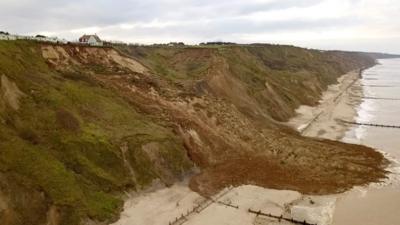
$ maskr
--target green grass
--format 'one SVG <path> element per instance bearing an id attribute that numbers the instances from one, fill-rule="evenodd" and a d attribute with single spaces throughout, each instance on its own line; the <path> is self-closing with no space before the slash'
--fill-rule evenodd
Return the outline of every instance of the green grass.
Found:
<path id="1" fill-rule="evenodd" d="M 310 50 L 292 46 L 272 45 L 264 44 L 259 45 L 197 46 L 189 46 L 182 48 L 158 47 L 117 47 L 123 52 L 134 57 L 150 68 L 160 77 L 175 82 L 195 82 L 202 79 L 207 75 L 213 75 L 214 70 L 209 74 L 211 68 L 223 68 L 222 65 L 217 65 L 217 63 L 225 62 L 229 71 L 225 71 L 226 75 L 230 75 L 235 77 L 245 84 L 249 96 L 253 97 L 266 113 L 276 120 L 284 121 L 294 115 L 294 111 L 300 104 L 315 104 L 319 99 L 320 93 L 330 84 L 335 83 L 338 76 L 354 69 L 373 64 L 373 58 L 355 53 L 331 52 L 323 52 L 315 50 Z M 266 94 L 266 81 L 276 94 L 274 95 Z"/>
<path id="2" fill-rule="evenodd" d="M 153 179 L 163 176 L 163 171 L 159 171 L 142 150 L 142 146 L 148 142 L 165 143 L 173 147 L 163 149 L 164 156 L 170 153 L 175 157 L 166 157 L 167 163 L 173 165 L 170 169 L 174 174 L 189 169 L 190 165 L 187 161 L 183 146 L 170 129 L 165 128 L 152 119 L 137 112 L 135 108 L 114 92 L 100 86 L 85 73 L 63 74 L 49 67 L 41 56 L 40 45 L 27 41 L 0 41 L 0 74 L 4 74 L 20 88 L 26 95 L 20 102 L 20 109 L 17 113 L 8 108 L 0 109 L 0 148 L 0 171 L 6 173 L 16 173 L 45 193 L 49 201 L 65 210 L 65 218 L 61 219 L 67 224 L 78 224 L 81 218 L 88 217 L 95 220 L 106 221 L 116 217 L 123 204 L 119 196 L 126 188 L 142 187 L 151 183 Z M 132 166 L 140 178 L 134 184 L 122 160 L 120 146 L 125 142 L 129 142 L 129 153 Z M 108 73 L 108 69 L 94 64 L 95 71 Z M 133 138 L 140 136 L 146 138 Z"/>
<path id="3" fill-rule="evenodd" d="M 210 65 L 210 60 L 212 55 L 209 48 L 195 47 L 176 48 L 164 47 L 133 47 L 135 48 L 118 47 L 118 50 L 127 54 L 135 57 L 140 60 L 143 64 L 152 69 L 153 72 L 167 80 L 172 82 L 189 80 L 202 78 L 206 73 Z M 198 52 L 202 53 L 194 57 L 192 53 L 196 54 Z"/>
<path id="4" fill-rule="evenodd" d="M 58 162 L 46 149 L 44 149 L 26 144 L 20 140 L 16 139 L 6 143 L 2 142 L 1 150 L 1 157 L 2 165 L 6 165 L 7 169 L 12 170 L 31 178 L 37 182 L 42 187 L 47 190 L 47 192 L 56 204 L 64 205 L 79 204 L 83 198 L 83 194 L 80 189 L 73 175 L 69 173 L 62 163 Z"/>

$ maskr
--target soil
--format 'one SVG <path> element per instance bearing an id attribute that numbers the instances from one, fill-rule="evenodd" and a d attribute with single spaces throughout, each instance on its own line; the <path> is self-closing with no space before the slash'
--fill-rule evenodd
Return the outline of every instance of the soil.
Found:
<path id="1" fill-rule="evenodd" d="M 288 164 L 276 157 L 256 156 L 248 156 L 228 160 L 203 170 L 201 174 L 193 177 L 190 183 L 190 187 L 195 191 L 200 193 L 205 196 L 211 196 L 217 193 L 225 187 L 245 185 L 249 184 L 267 188 L 282 190 L 293 190 L 305 194 L 315 194 L 319 195 L 336 193 L 345 191 L 357 185 L 363 185 L 375 180 L 372 175 L 384 177 L 382 168 L 369 168 L 370 174 L 360 171 L 346 171 L 345 169 L 333 168 L 331 172 L 326 168 L 321 167 L 314 164 L 300 166 L 296 164 Z M 379 155 L 371 155 L 371 159 L 381 160 Z"/>

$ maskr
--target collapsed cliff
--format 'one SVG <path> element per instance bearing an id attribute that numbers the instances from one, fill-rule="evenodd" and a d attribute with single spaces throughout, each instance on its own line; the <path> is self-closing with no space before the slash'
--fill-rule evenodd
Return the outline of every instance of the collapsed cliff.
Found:
<path id="1" fill-rule="evenodd" d="M 349 71 L 371 66 L 376 62 L 367 55 L 358 53 L 324 52 L 293 47 L 271 45 L 173 48 L 165 47 L 129 47 L 101 48 L 81 46 L 39 44 L 25 41 L 0 42 L 0 73 L 1 79 L 0 112 L 0 221 L 4 224 L 76 224 L 108 222 L 116 218 L 122 206 L 121 192 L 145 188 L 156 178 L 168 186 L 198 168 L 201 172 L 193 177 L 190 184 L 193 189 L 204 195 L 212 194 L 225 186 L 249 183 L 272 188 L 297 190 L 302 192 L 319 194 L 341 192 L 353 186 L 379 180 L 384 174 L 385 161 L 382 155 L 366 147 L 303 137 L 281 124 L 295 114 L 294 110 L 301 104 L 315 105 L 328 85 L 334 83 L 339 76 Z"/>

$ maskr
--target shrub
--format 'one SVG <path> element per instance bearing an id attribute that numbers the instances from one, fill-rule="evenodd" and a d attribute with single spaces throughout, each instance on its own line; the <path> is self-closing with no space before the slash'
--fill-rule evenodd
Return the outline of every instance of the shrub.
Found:
<path id="1" fill-rule="evenodd" d="M 76 131 L 80 130 L 80 125 L 78 120 L 73 114 L 68 111 L 64 109 L 59 109 L 56 113 L 56 117 L 58 122 L 63 129 L 70 131 Z"/>
<path id="2" fill-rule="evenodd" d="M 25 140 L 30 142 L 35 145 L 39 143 L 39 138 L 37 134 L 30 128 L 26 128 L 28 127 L 21 129 L 18 134 L 19 136 L 20 137 Z"/>

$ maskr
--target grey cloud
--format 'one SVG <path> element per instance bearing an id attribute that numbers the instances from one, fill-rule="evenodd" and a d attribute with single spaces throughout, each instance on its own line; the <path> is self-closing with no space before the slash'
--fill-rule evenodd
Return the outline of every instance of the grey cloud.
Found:
<path id="1" fill-rule="evenodd" d="M 265 1 L 243 0 L 107 0 L 0 0 L 0 30 L 5 30 L 15 33 L 36 33 L 44 31 L 53 32 L 63 37 L 74 38 L 79 34 L 70 31 L 90 27 L 100 27 L 99 34 L 107 38 L 134 41 L 134 39 L 164 41 L 180 39 L 189 42 L 221 39 L 229 41 L 236 41 L 238 36 L 263 34 L 268 33 L 312 31 L 316 33 L 328 30 L 337 30 L 374 24 L 374 19 L 366 12 L 364 16 L 349 15 L 332 18 L 323 18 L 319 19 L 303 18 L 290 19 L 282 17 L 273 22 L 269 20 L 263 21 L 252 21 L 247 17 L 255 13 L 259 16 L 280 10 L 291 9 L 302 9 L 324 3 L 328 0 L 271 0 Z M 386 15 L 387 19 L 378 18 L 380 23 L 376 22 L 374 29 L 386 29 L 395 32 L 400 28 L 400 21 L 390 18 L 398 15 Z M 376 4 L 371 0 L 344 0 L 354 9 L 362 8 L 367 4 Z M 172 23 L 171 25 L 155 27 L 142 25 L 151 24 L 155 21 Z M 121 29 L 120 24 L 134 24 L 131 29 Z M 400 5 L 392 4 L 386 7 L 392 10 Z"/>
<path id="2" fill-rule="evenodd" d="M 219 1 L 207 0 L 197 1 L 193 0 L 181 1 L 150 0 L 144 1 L 140 0 L 121 0 L 117 1 L 103 0 L 74 0 L 70 1 L 62 0 L 55 1 L 45 0 L 39 2 L 31 0 L 23 0 L 21 1 L 4 1 L 0 2 L 0 18 L 4 26 L 10 29 L 17 29 L 21 32 L 30 32 L 42 30 L 55 30 L 70 29 L 94 26 L 106 26 L 120 23 L 131 22 L 148 22 L 155 19 L 166 20 L 211 19 L 209 18 L 229 17 L 248 14 L 254 12 L 286 8 L 296 6 L 300 7 L 308 6 L 319 2 L 315 0 L 277 0 L 266 3 L 257 3 L 227 0 Z"/>
<path id="3" fill-rule="evenodd" d="M 282 1 L 276 0 L 278 1 L 274 1 L 263 3 L 258 3 L 246 5 L 242 6 L 239 10 L 240 13 L 243 14 L 258 12 L 262 12 L 274 10 L 278 10 L 290 8 L 300 8 L 312 6 L 322 2 L 321 0 L 288 0 Z"/>
<path id="4" fill-rule="evenodd" d="M 106 38 L 116 39 L 120 38 L 133 41 L 135 40 L 151 39 L 149 40 L 157 39 L 162 42 L 175 41 L 188 41 L 189 43 L 207 41 L 223 40 L 226 41 L 237 41 L 237 36 L 244 35 L 256 35 L 260 33 L 267 33 L 272 34 L 282 32 L 293 32 L 306 30 L 319 31 L 338 29 L 342 29 L 358 23 L 358 21 L 352 18 L 329 19 L 311 20 L 294 20 L 258 23 L 248 20 L 233 18 L 228 19 L 216 19 L 208 22 L 192 21 L 186 23 L 161 27 L 154 27 L 140 26 L 125 30 L 115 27 L 105 28 L 102 32 Z"/>

